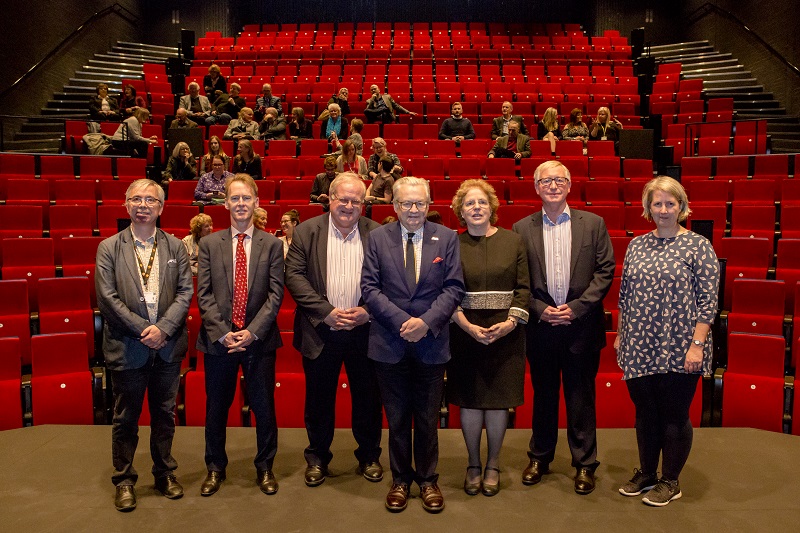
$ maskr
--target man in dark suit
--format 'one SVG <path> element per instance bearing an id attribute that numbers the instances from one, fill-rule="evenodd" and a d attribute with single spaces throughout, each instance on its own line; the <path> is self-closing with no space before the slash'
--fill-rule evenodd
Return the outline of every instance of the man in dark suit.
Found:
<path id="1" fill-rule="evenodd" d="M 303 366 L 306 379 L 305 420 L 309 443 L 304 453 L 307 463 L 304 482 L 309 486 L 317 486 L 325 481 L 332 456 L 330 449 L 334 434 L 335 420 L 335 404 L 339 376 L 343 362 L 347 373 L 352 401 L 352 431 L 358 445 L 355 454 L 359 462 L 359 471 L 368 481 L 377 482 L 383 479 L 383 469 L 379 461 L 382 419 L 380 399 L 373 363 L 367 356 L 369 316 L 361 298 L 360 280 L 368 233 L 381 226 L 375 222 L 360 215 L 366 192 L 365 185 L 357 174 L 341 172 L 330 185 L 330 213 L 313 218 L 297 226 L 286 259 L 286 285 L 297 305 L 294 326 L 294 346 L 303 354 Z"/>
<path id="2" fill-rule="evenodd" d="M 367 100 L 367 106 L 364 111 L 367 120 L 370 124 L 380 120 L 384 124 L 397 122 L 397 115 L 401 113 L 409 114 L 415 116 L 418 114 L 408 110 L 400 105 L 388 94 L 381 94 L 380 89 L 376 84 L 370 86 L 371 95 Z"/>
<path id="3" fill-rule="evenodd" d="M 187 352 L 188 338 L 185 323 L 193 290 L 192 277 L 186 250 L 181 241 L 155 227 L 164 206 L 164 190 L 156 183 L 145 178 L 134 182 L 127 188 L 125 205 L 131 218 L 131 227 L 101 242 L 97 252 L 95 281 L 99 309 L 104 319 L 103 350 L 112 385 L 114 404 L 112 436 L 112 457 L 115 471 L 111 479 L 116 486 L 115 507 L 121 511 L 132 511 L 136 506 L 135 484 L 138 476 L 132 464 L 138 441 L 138 422 L 147 390 L 151 419 L 150 445 L 156 489 L 169 499 L 181 498 L 183 490 L 174 474 L 178 464 L 170 453 L 175 429 L 174 416 L 181 362 Z"/>
<path id="4" fill-rule="evenodd" d="M 501 108 L 502 116 L 494 118 L 491 134 L 492 140 L 495 140 L 499 137 L 508 134 L 508 124 L 512 121 L 516 121 L 520 126 L 519 132 L 527 136 L 528 132 L 523 119 L 520 115 L 512 115 L 513 107 L 510 101 L 504 101 Z"/>
<path id="5" fill-rule="evenodd" d="M 527 485 L 538 483 L 554 458 L 558 429 L 559 390 L 563 380 L 567 417 L 567 437 L 576 473 L 573 489 L 580 495 L 594 491 L 597 461 L 595 398 L 595 378 L 598 370 L 600 349 L 605 345 L 605 325 L 602 301 L 610 288 L 615 266 L 610 238 L 603 219 L 592 213 L 571 209 L 567 205 L 567 196 L 570 190 L 570 173 L 564 165 L 556 160 L 540 164 L 534 173 L 535 187 L 543 202 L 543 210 L 515 223 L 512 229 L 521 235 L 527 246 L 531 286 L 531 301 L 527 343 L 534 397 L 532 428 L 529 455 L 530 463 L 523 473 L 523 483 Z"/>
<path id="6" fill-rule="evenodd" d="M 369 339 L 368 356 L 374 361 L 381 394 L 389 425 L 389 449 L 393 483 L 386 499 L 386 507 L 391 511 L 403 511 L 407 505 L 410 484 L 415 481 L 419 485 L 423 508 L 430 512 L 440 512 L 444 507 L 444 500 L 437 484 L 438 442 L 437 432 L 439 409 L 442 400 L 444 369 L 449 358 L 449 320 L 465 292 L 461 268 L 457 234 L 444 226 L 426 222 L 430 198 L 427 180 L 405 176 L 394 183 L 393 191 L 394 207 L 400 222 L 385 225 L 370 234 L 362 275 L 362 295 L 372 318 Z M 412 422 L 413 426 L 413 467 L 412 462 Z"/>
<path id="7" fill-rule="evenodd" d="M 217 492 L 226 475 L 228 459 L 225 449 L 227 415 L 238 385 L 238 370 L 241 365 L 247 388 L 249 404 L 256 417 L 257 454 L 254 461 L 257 471 L 257 483 L 263 493 L 270 495 L 278 491 L 278 484 L 272 472 L 272 467 L 277 448 L 277 425 L 274 407 L 275 361 L 276 349 L 281 345 L 276 319 L 283 295 L 284 268 L 282 243 L 276 237 L 253 227 L 253 213 L 258 204 L 257 186 L 248 174 L 236 174 L 225 183 L 225 205 L 231 215 L 231 228 L 217 232 L 200 240 L 198 264 L 198 303 L 203 323 L 197 341 L 197 349 L 205 354 L 206 404 L 205 457 L 208 473 L 200 491 L 203 496 L 209 496 Z"/>

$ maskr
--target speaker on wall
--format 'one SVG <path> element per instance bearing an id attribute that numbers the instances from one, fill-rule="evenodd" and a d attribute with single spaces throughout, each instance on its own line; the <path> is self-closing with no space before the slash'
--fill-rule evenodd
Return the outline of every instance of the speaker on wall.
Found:
<path id="1" fill-rule="evenodd" d="M 183 57 L 189 60 L 194 60 L 194 53 L 195 33 L 193 30 L 181 29 L 181 48 Z"/>

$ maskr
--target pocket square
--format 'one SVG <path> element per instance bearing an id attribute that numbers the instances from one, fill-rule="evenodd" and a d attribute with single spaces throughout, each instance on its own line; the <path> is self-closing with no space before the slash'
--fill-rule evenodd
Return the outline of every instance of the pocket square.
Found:
<path id="1" fill-rule="evenodd" d="M 437 256 L 433 261 L 432 263 L 434 264 L 439 263 L 443 261 L 443 258 Z"/>
<path id="2" fill-rule="evenodd" d="M 177 260 L 175 259 L 169 259 L 168 262 L 168 264 L 173 263 L 177 263 Z"/>

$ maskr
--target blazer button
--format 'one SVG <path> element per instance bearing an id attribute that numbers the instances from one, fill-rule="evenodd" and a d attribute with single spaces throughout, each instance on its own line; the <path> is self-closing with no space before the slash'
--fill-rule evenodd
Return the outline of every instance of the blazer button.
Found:
<path id="1" fill-rule="evenodd" d="M 144 297 L 140 297 L 140 302 L 144 302 L 145 300 L 145 298 Z"/>

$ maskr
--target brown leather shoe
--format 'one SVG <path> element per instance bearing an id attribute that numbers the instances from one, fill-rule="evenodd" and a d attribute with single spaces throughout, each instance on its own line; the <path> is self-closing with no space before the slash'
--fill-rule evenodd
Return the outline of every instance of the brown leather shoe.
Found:
<path id="1" fill-rule="evenodd" d="M 224 481 L 226 477 L 224 472 L 214 471 L 209 471 L 201 486 L 201 496 L 210 496 L 216 493 L 220 488 L 222 481 Z"/>
<path id="2" fill-rule="evenodd" d="M 595 481 L 594 472 L 592 469 L 585 467 L 577 468 L 575 479 L 574 477 L 574 489 L 577 494 L 584 495 L 590 494 L 595 488 Z"/>
<path id="3" fill-rule="evenodd" d="M 372 462 L 360 463 L 358 471 L 364 478 L 371 482 L 378 482 L 382 481 L 383 477 L 383 468 L 379 461 Z"/>
<path id="4" fill-rule="evenodd" d="M 134 510 L 137 504 L 135 490 L 133 485 L 116 485 L 115 507 L 118 511 L 127 512 Z"/>
<path id="5" fill-rule="evenodd" d="M 275 494 L 278 490 L 278 484 L 276 478 L 271 470 L 261 471 L 263 470 L 257 470 L 257 484 L 263 493 L 269 495 Z"/>
<path id="6" fill-rule="evenodd" d="M 437 484 L 434 484 L 428 485 L 424 485 L 420 487 L 420 492 L 423 508 L 427 511 L 433 513 L 437 513 L 443 510 L 444 506 L 444 501 L 443 496 Z"/>
<path id="7" fill-rule="evenodd" d="M 182 497 L 184 493 L 183 488 L 174 474 L 170 473 L 155 480 L 155 489 L 163 494 L 167 499 L 177 499 Z"/>
<path id="8" fill-rule="evenodd" d="M 548 472 L 548 465 L 536 459 L 531 459 L 527 468 L 523 471 L 522 478 L 522 483 L 526 485 L 533 485 L 538 483 L 542 480 L 542 476 Z"/>
<path id="9" fill-rule="evenodd" d="M 305 484 L 310 487 L 320 486 L 325 480 L 328 473 L 326 468 L 319 465 L 307 465 L 304 476 Z"/>
<path id="10" fill-rule="evenodd" d="M 399 512 L 405 510 L 407 506 L 409 494 L 409 489 L 408 485 L 400 483 L 394 483 L 387 495 L 385 504 L 387 509 L 393 512 Z"/>

